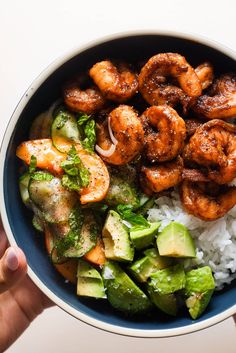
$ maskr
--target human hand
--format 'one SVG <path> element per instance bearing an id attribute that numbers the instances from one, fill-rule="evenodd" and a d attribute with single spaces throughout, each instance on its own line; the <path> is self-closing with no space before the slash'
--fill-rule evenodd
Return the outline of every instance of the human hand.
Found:
<path id="1" fill-rule="evenodd" d="M 52 305 L 51 301 L 37 288 L 27 275 L 27 265 L 26 258 L 22 250 L 15 246 L 10 248 L 0 220 L 0 352 L 2 352 L 8 348 L 21 334 L 40 313 L 46 308 Z"/>

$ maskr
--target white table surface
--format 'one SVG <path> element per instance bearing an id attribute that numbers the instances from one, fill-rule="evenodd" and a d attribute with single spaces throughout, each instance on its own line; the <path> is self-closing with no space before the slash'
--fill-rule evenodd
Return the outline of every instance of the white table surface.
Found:
<path id="1" fill-rule="evenodd" d="M 33 79 L 51 62 L 57 57 L 73 48 L 96 38 L 112 33 L 123 31 L 141 29 L 162 29 L 175 30 L 200 34 L 222 43 L 236 50 L 235 20 L 236 6 L 235 0 L 214 1 L 200 0 L 196 2 L 188 0 L 165 0 L 161 1 L 155 0 L 138 1 L 126 0 L 115 1 L 43 0 L 39 1 L 27 0 L 0 0 L 0 115 L 1 119 L 0 130 L 1 141 L 7 123 L 18 101 Z M 116 353 L 121 352 L 152 353 L 157 352 L 168 353 L 172 351 L 176 353 L 223 352 L 236 353 L 236 331 L 232 318 L 226 321 L 203 331 L 185 336 L 166 339 L 139 339 L 117 336 L 88 326 L 71 317 L 60 309 L 56 307 L 46 311 L 39 317 L 35 321 L 12 347 L 6 353 L 39 353 L 43 352 L 72 353 L 77 352 L 90 353 L 96 350 L 97 353 Z"/>

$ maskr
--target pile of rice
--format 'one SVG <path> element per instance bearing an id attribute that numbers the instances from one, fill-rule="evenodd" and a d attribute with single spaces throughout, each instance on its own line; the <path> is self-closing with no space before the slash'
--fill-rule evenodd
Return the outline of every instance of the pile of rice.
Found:
<path id="1" fill-rule="evenodd" d="M 172 192 L 170 197 L 164 196 L 156 199 L 155 206 L 148 211 L 148 220 L 152 222 L 160 220 L 162 221 L 160 231 L 173 220 L 186 226 L 194 240 L 197 248 L 196 255 L 196 259 L 190 260 L 185 260 L 185 267 L 190 267 L 198 265 L 209 265 L 213 271 L 217 290 L 222 289 L 225 284 L 229 284 L 232 280 L 236 278 L 236 206 L 232 209 L 223 217 L 215 221 L 207 222 L 188 214 L 183 208 L 179 196 L 178 192 Z"/>

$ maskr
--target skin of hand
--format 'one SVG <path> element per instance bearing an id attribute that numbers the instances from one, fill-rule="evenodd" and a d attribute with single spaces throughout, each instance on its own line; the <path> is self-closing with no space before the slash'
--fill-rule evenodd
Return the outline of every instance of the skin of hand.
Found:
<path id="1" fill-rule="evenodd" d="M 23 332 L 38 315 L 46 308 L 52 306 L 52 302 L 39 290 L 27 275 L 27 263 L 26 258 L 22 250 L 15 246 L 9 247 L 6 236 L 1 223 L 0 224 L 0 329 L 0 352 L 4 352 Z"/>

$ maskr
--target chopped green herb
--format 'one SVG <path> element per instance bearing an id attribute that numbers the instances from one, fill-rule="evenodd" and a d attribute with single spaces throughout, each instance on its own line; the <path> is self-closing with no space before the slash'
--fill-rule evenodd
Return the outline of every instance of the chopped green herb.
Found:
<path id="1" fill-rule="evenodd" d="M 74 145 L 73 145 L 69 151 L 67 157 L 67 159 L 61 163 L 61 166 L 64 170 L 66 174 L 62 176 L 62 183 L 63 187 L 65 187 L 70 190 L 78 191 L 83 187 L 87 187 L 89 184 L 89 178 L 90 174 L 88 170 L 84 166 L 78 155 Z"/>
<path id="2" fill-rule="evenodd" d="M 84 220 L 84 216 L 79 207 L 75 207 L 71 212 L 69 218 L 69 224 L 72 231 L 78 234 L 80 233 Z"/>
<path id="3" fill-rule="evenodd" d="M 82 138 L 81 142 L 84 149 L 88 150 L 90 152 L 94 152 L 94 148 L 96 141 L 95 122 L 91 117 L 90 115 L 84 114 L 81 113 L 79 116 L 77 121 Z"/>
<path id="4" fill-rule="evenodd" d="M 97 238 L 97 236 L 99 232 L 100 228 L 97 223 L 92 223 L 90 226 L 90 230 L 89 228 L 90 234 L 90 240 L 95 242 Z"/>
<path id="5" fill-rule="evenodd" d="M 32 155 L 31 156 L 29 168 L 29 172 L 30 174 L 34 172 L 35 172 L 37 164 L 37 160 L 36 156 Z"/>
<path id="6" fill-rule="evenodd" d="M 68 112 L 61 110 L 57 113 L 57 120 L 56 129 L 60 129 L 64 127 L 65 124 L 68 120 L 70 116 L 70 114 Z"/>
<path id="7" fill-rule="evenodd" d="M 81 126 L 87 121 L 91 118 L 91 116 L 84 113 L 79 113 L 78 116 L 77 122 L 79 126 Z"/>
<path id="8" fill-rule="evenodd" d="M 80 159 L 77 160 L 79 161 L 71 160 L 66 160 L 61 163 L 61 167 L 63 168 L 67 175 L 72 176 L 78 176 L 79 172 L 78 166 L 80 165 Z"/>
<path id="9" fill-rule="evenodd" d="M 69 231 L 67 235 L 64 237 L 62 237 L 57 240 L 53 249 L 52 252 L 53 258 L 54 256 L 53 262 L 57 263 L 58 261 L 58 264 L 63 257 L 65 251 L 67 250 L 72 246 L 73 246 L 76 240 L 75 241 L 75 236 L 74 232 Z"/>
<path id="10" fill-rule="evenodd" d="M 35 172 L 31 174 L 31 179 L 38 181 L 51 181 L 54 177 L 50 173 L 39 171 Z"/>
<path id="11" fill-rule="evenodd" d="M 83 147 L 89 151 L 92 152 L 94 151 L 94 147 L 96 142 L 95 122 L 94 120 L 91 120 L 87 122 L 84 128 L 84 132 L 85 136 L 86 136 L 82 142 Z"/>
<path id="12" fill-rule="evenodd" d="M 63 176 L 61 182 L 63 187 L 64 187 L 69 190 L 74 191 L 80 191 L 81 187 L 79 183 L 78 185 L 78 179 L 77 177 L 73 177 L 66 174 L 64 175 Z"/>
<path id="13" fill-rule="evenodd" d="M 54 251 L 56 253 L 58 260 L 64 256 L 65 251 L 72 247 L 74 247 L 79 240 L 81 231 L 83 224 L 84 220 L 84 216 L 79 207 L 75 207 L 71 212 L 68 220 L 70 228 L 70 231 L 64 236 L 58 239 L 55 244 Z"/>
<path id="14" fill-rule="evenodd" d="M 144 227 L 149 227 L 150 225 L 148 222 L 142 215 L 134 213 L 133 210 L 133 206 L 131 205 L 118 205 L 117 207 L 117 211 L 120 215 L 122 219 L 127 221 L 133 226 L 138 229 L 142 229 Z"/>

